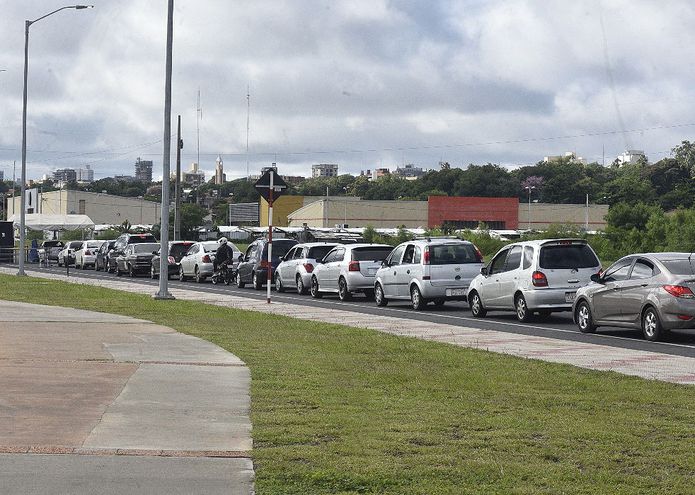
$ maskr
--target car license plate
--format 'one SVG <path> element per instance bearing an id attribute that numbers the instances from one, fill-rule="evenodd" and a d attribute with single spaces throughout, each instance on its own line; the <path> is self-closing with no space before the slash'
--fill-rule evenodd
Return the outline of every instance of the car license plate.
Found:
<path id="1" fill-rule="evenodd" d="M 576 292 L 566 292 L 565 295 L 565 300 L 567 303 L 571 303 L 574 302 Z"/>
<path id="2" fill-rule="evenodd" d="M 446 289 L 446 296 L 466 296 L 467 294 L 467 289 L 460 288 L 458 289 Z"/>

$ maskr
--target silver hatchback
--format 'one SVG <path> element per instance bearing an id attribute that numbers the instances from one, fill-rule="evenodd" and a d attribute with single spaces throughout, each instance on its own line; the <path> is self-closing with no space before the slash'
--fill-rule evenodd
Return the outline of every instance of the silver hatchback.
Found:
<path id="1" fill-rule="evenodd" d="M 469 294 L 469 302 L 472 315 L 476 317 L 484 317 L 489 310 L 515 310 L 518 319 L 523 322 L 529 321 L 535 312 L 541 316 L 547 316 L 552 312 L 571 310 L 578 289 L 590 283 L 591 277 L 600 271 L 601 265 L 595 253 L 584 239 L 552 239 L 519 242 L 506 246 L 497 253 L 491 261 L 471 283 Z"/>
<path id="2" fill-rule="evenodd" d="M 695 329 L 695 260 L 692 253 L 646 253 L 632 255 L 622 258 L 609 267 L 605 272 L 592 278 L 595 283 L 578 290 L 573 310 L 574 319 L 582 333 L 594 333 L 598 326 L 609 326 L 641 329 L 646 339 L 652 341 L 661 340 L 670 329 Z"/>
<path id="3" fill-rule="evenodd" d="M 376 304 L 383 307 L 391 300 L 409 300 L 415 310 L 424 309 L 428 302 L 432 302 L 437 306 L 441 306 L 448 300 L 466 301 L 470 282 L 479 274 L 483 264 L 483 257 L 477 247 L 470 242 L 458 239 L 437 239 L 433 238 L 408 241 L 397 246 L 385 261 L 377 273 L 374 287 Z"/>

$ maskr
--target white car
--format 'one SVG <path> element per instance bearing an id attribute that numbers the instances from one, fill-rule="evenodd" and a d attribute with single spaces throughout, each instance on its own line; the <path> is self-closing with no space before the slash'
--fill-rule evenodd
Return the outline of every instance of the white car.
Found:
<path id="1" fill-rule="evenodd" d="M 311 277 L 315 267 L 318 265 L 317 260 L 321 260 L 330 250 L 339 245 L 338 243 L 314 242 L 299 244 L 291 248 L 283 258 L 281 262 L 275 270 L 275 287 L 278 292 L 282 292 L 287 288 L 296 287 L 298 294 L 307 294 L 311 285 Z"/>
<path id="2" fill-rule="evenodd" d="M 58 253 L 58 266 L 69 265 L 74 264 L 75 258 L 75 252 L 80 249 L 84 241 L 67 241 L 64 246 L 62 250 Z"/>
<path id="3" fill-rule="evenodd" d="M 74 254 L 75 264 L 76 268 L 85 269 L 87 265 L 94 266 L 95 264 L 97 252 L 101 246 L 106 241 L 100 240 L 90 240 L 84 242 L 81 247 Z"/>
<path id="4" fill-rule="evenodd" d="M 193 277 L 196 282 L 200 283 L 213 274 L 213 263 L 215 259 L 217 249 L 220 245 L 218 241 L 203 241 L 194 243 L 189 249 L 185 255 L 181 258 L 179 270 L 179 280 L 184 281 L 189 277 Z M 228 241 L 228 245 L 232 248 L 233 254 L 233 260 L 238 258 L 241 253 L 239 249 L 232 243 Z"/>
<path id="5" fill-rule="evenodd" d="M 469 292 L 469 303 L 472 315 L 476 317 L 484 317 L 489 310 L 502 310 L 515 311 L 519 321 L 526 322 L 533 317 L 534 312 L 545 318 L 553 312 L 571 310 L 578 289 L 589 284 L 592 276 L 601 270 L 601 265 L 594 251 L 584 239 L 551 239 L 519 242 L 508 245 L 501 249 L 486 266 L 481 269 L 481 274 L 472 281 Z"/>
<path id="6" fill-rule="evenodd" d="M 437 306 L 441 306 L 448 300 L 466 301 L 470 283 L 479 274 L 483 264 L 483 256 L 475 245 L 470 242 L 453 238 L 438 239 L 434 237 L 404 242 L 396 247 L 378 270 L 374 287 L 375 301 L 378 306 L 385 306 L 389 300 L 410 300 L 414 309 L 419 310 L 424 308 L 428 302 L 433 302 Z"/>
<path id="7" fill-rule="evenodd" d="M 383 261 L 392 251 L 394 247 L 384 244 L 349 244 L 336 246 L 328 253 L 314 270 L 311 281 L 311 295 L 315 298 L 321 298 L 324 293 L 337 293 L 340 299 L 344 301 L 351 299 L 352 294 L 362 292 L 369 299 L 373 298 L 375 276 Z"/>

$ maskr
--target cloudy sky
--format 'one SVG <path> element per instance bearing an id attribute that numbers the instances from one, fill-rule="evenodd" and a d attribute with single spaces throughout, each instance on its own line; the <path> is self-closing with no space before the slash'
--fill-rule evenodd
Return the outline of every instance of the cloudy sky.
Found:
<path id="1" fill-rule="evenodd" d="M 217 154 L 222 155 L 228 179 L 245 176 L 248 162 L 251 174 L 274 161 L 284 175 L 309 175 L 311 163 L 339 163 L 341 174 L 411 163 L 433 169 L 442 159 L 457 167 L 490 162 L 510 167 L 535 163 L 544 156 L 573 151 L 589 160 L 609 163 L 625 149 L 643 149 L 654 162 L 683 140 L 695 140 L 695 70 L 691 52 L 695 43 L 695 9 L 690 1 L 622 0 L 506 0 L 328 0 L 176 0 L 174 23 L 173 117 L 182 115 L 184 168 L 198 158 L 196 123 L 199 127 L 201 168 L 212 172 Z M 28 134 L 28 178 L 38 178 L 58 168 L 92 166 L 96 179 L 117 174 L 133 174 L 136 157 L 155 161 L 155 176 L 161 176 L 163 127 L 166 0 L 93 0 L 94 10 L 65 10 L 35 24 L 30 28 Z M 53 0 L 2 0 L 0 71 L 0 169 L 10 178 L 14 161 L 21 162 L 21 115 L 24 20 L 37 18 L 66 4 Z M 250 130 L 247 156 L 247 87 L 250 91 Z M 202 117 L 198 122 L 197 101 L 200 90 Z"/>

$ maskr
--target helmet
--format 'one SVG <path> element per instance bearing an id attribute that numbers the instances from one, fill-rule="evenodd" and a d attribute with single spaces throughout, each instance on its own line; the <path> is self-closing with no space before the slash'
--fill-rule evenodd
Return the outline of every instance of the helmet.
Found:
<path id="1" fill-rule="evenodd" d="M 220 238 L 218 242 L 223 245 L 226 244 L 227 244 L 228 241 L 226 237 L 221 237 L 223 238 Z"/>

